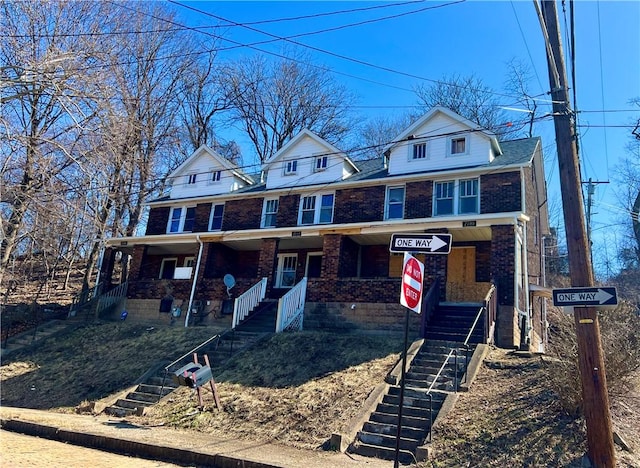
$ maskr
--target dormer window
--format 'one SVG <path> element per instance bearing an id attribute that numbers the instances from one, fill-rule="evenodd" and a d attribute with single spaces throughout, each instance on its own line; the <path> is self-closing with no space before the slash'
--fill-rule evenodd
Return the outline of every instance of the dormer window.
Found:
<path id="1" fill-rule="evenodd" d="M 326 169 L 327 168 L 328 160 L 328 156 L 324 155 L 326 156 L 319 156 L 315 158 L 315 171 L 322 171 Z"/>
<path id="2" fill-rule="evenodd" d="M 197 174 L 195 173 L 191 174 L 188 174 L 187 177 L 187 183 L 188 185 L 192 185 L 196 184 L 197 180 Z"/>
<path id="3" fill-rule="evenodd" d="M 421 142 L 423 143 L 417 143 L 412 146 L 412 160 L 426 159 L 427 155 L 427 146 L 426 142 Z"/>
<path id="4" fill-rule="evenodd" d="M 449 155 L 462 155 L 467 154 L 467 137 L 454 137 L 449 140 Z"/>
<path id="5" fill-rule="evenodd" d="M 210 183 L 216 183 L 220 182 L 221 178 L 221 171 L 219 170 L 215 170 L 211 172 Z"/>
<path id="6" fill-rule="evenodd" d="M 297 172 L 297 160 L 291 160 L 289 161 L 285 161 L 284 166 L 284 175 L 295 175 Z"/>

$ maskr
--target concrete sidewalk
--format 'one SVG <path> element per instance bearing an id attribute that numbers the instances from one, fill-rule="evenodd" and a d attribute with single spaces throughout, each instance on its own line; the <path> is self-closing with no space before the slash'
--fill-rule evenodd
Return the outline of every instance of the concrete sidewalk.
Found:
<path id="1" fill-rule="evenodd" d="M 277 467 L 332 468 L 351 467 L 386 468 L 393 466 L 393 462 L 341 453 L 316 450 L 304 450 L 268 443 L 256 443 L 231 439 L 226 440 L 212 439 L 211 435 L 190 431 L 179 430 L 162 427 L 152 427 L 137 425 L 126 420 L 102 415 L 94 416 L 56 413 L 22 408 L 0 407 L 0 423 L 3 429 L 117 453 L 123 453 L 139 457 L 192 466 L 263 468 Z"/>

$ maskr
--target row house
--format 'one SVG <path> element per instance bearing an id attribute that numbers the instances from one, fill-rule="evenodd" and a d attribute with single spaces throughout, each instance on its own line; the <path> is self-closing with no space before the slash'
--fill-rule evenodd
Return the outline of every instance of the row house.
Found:
<path id="1" fill-rule="evenodd" d="M 167 298 L 190 307 L 196 304 L 210 320 L 223 320 L 229 298 L 236 298 L 265 278 L 265 298 L 277 299 L 304 279 L 306 286 L 305 313 L 333 314 L 338 319 L 362 328 L 386 330 L 403 326 L 404 311 L 399 302 L 403 255 L 390 252 L 390 238 L 395 233 L 447 233 L 453 237 L 449 255 L 416 255 L 425 264 L 424 289 L 438 283 L 440 302 L 480 302 L 494 286 L 497 306 L 493 331 L 495 343 L 503 347 L 526 346 L 542 349 L 546 327 L 544 299 L 537 293 L 544 288 L 544 239 L 548 232 L 547 205 L 541 141 L 538 137 L 499 142 L 495 135 L 447 109 L 436 106 L 384 147 L 384 156 L 355 162 L 347 154 L 308 130 L 303 130 L 263 164 L 261 177 L 252 177 L 206 146 L 201 147 L 170 175 L 170 191 L 166 196 L 150 201 L 146 235 L 109 239 L 102 274 L 107 281 L 112 279 L 113 259 L 118 251 L 130 255 L 126 307 L 129 317 L 147 320 L 166 320 Z"/>

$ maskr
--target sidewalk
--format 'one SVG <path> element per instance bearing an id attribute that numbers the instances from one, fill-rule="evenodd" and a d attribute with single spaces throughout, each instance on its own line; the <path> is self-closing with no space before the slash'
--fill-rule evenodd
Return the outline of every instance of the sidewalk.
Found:
<path id="1" fill-rule="evenodd" d="M 277 467 L 282 468 L 340 468 L 344 467 L 387 468 L 393 466 L 393 462 L 341 453 L 317 450 L 304 450 L 273 444 L 255 443 L 236 440 L 214 440 L 207 434 L 160 427 L 139 426 L 126 420 L 102 415 L 94 416 L 55 413 L 37 410 L 8 407 L 0 407 L 0 422 L 3 429 L 117 453 L 126 453 L 145 458 L 196 466 L 263 468 Z"/>

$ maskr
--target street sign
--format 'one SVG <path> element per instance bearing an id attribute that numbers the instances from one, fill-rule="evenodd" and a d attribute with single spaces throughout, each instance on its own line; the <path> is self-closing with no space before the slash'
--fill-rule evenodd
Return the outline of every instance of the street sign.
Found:
<path id="1" fill-rule="evenodd" d="M 430 254 L 447 254 L 451 251 L 452 235 L 444 233 L 440 234 L 397 234 L 392 234 L 390 246 L 390 252 L 394 253 L 411 252 Z"/>
<path id="2" fill-rule="evenodd" d="M 554 306 L 571 306 L 584 307 L 591 306 L 603 308 L 612 308 L 616 306 L 618 302 L 617 297 L 617 292 L 615 287 L 593 287 L 589 288 L 580 288 L 558 289 L 552 290 L 553 302 Z"/>
<path id="3" fill-rule="evenodd" d="M 417 313 L 420 313 L 421 307 L 423 284 L 424 265 L 411 255 L 405 252 L 404 256 L 400 304 L 412 310 Z"/>

